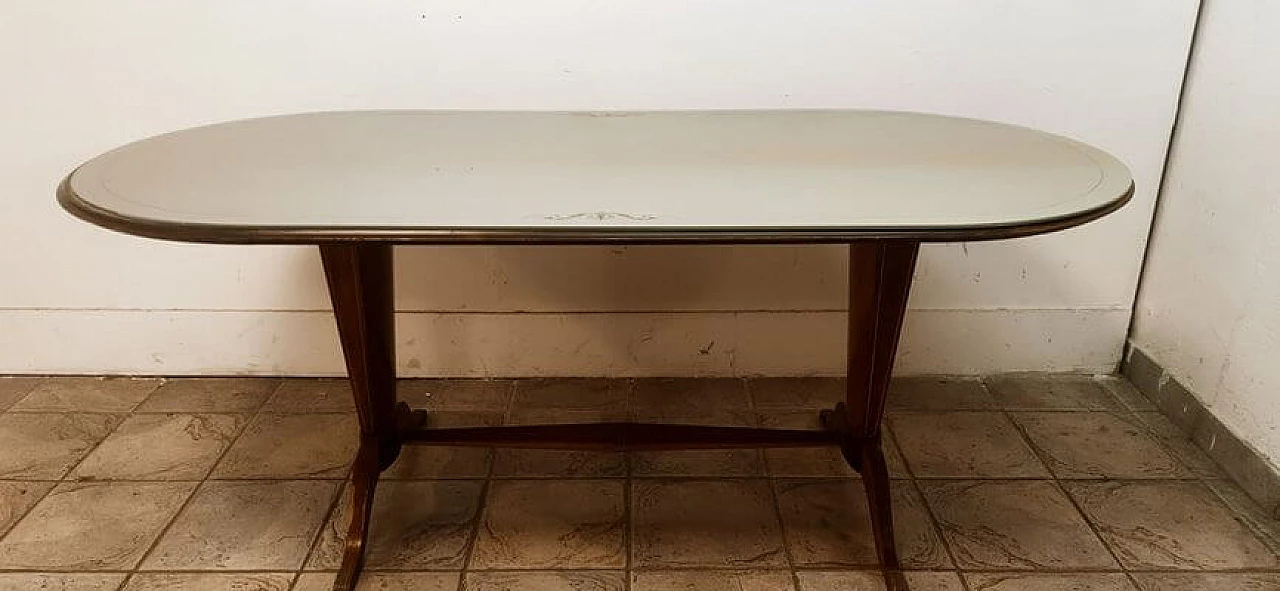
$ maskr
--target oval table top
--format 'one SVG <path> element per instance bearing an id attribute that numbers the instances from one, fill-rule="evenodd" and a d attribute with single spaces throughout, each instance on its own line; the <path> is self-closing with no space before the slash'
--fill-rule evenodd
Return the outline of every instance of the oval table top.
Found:
<path id="1" fill-rule="evenodd" d="M 93 159 L 76 169 L 59 187 L 59 202 L 75 216 L 126 233 L 182 241 L 240 243 L 318 243 L 347 240 L 377 240 L 410 243 L 476 243 L 841 242 L 866 239 L 953 241 L 1005 238 L 1058 230 L 1097 218 L 1123 205 L 1133 193 L 1132 177 L 1125 165 L 1105 152 L 1068 138 L 1007 124 L 907 112 L 782 110 L 768 111 L 570 112 L 365 111 L 300 114 L 230 122 L 174 132 L 129 144 Z"/>

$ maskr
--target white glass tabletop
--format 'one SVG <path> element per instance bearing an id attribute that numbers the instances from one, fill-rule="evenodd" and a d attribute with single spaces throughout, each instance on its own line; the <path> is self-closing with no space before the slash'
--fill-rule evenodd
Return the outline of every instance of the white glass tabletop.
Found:
<path id="1" fill-rule="evenodd" d="M 1131 174 L 1121 162 L 1096 148 L 1059 136 L 1010 125 L 922 114 L 870 111 L 733 111 L 596 113 L 416 111 L 369 111 L 303 114 L 232 122 L 175 132 L 129 144 L 91 160 L 73 172 L 58 191 L 60 200 L 69 211 L 94 223 L 134 234 L 188 241 L 310 243 L 353 238 L 422 242 L 815 241 L 897 237 L 924 240 L 968 240 L 1026 235 L 1077 225 L 1120 207 L 1132 193 Z"/>

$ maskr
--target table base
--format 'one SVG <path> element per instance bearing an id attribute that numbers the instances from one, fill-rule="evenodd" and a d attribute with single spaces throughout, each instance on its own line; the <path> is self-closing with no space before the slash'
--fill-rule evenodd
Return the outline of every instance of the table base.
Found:
<path id="1" fill-rule="evenodd" d="M 918 242 L 880 240 L 849 243 L 849 334 L 846 401 L 820 414 L 823 431 L 633 423 L 611 423 L 457 428 L 426 428 L 427 413 L 396 401 L 395 372 L 392 248 L 388 243 L 364 242 L 325 244 L 320 249 L 358 415 L 361 437 L 352 472 L 352 512 L 341 565 L 333 591 L 353 591 L 362 567 L 376 487 L 381 473 L 395 461 L 403 444 L 558 449 L 635 450 L 839 446 L 847 462 L 862 475 L 878 557 L 889 591 L 906 590 L 895 545 L 888 473 L 881 445 L 881 424 L 888 385 L 918 249 Z"/>

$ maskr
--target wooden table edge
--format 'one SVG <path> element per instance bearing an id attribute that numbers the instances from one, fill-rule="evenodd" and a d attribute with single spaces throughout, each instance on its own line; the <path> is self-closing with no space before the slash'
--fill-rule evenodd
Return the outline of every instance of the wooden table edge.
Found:
<path id="1" fill-rule="evenodd" d="M 548 245 L 689 244 L 837 244 L 873 240 L 901 240 L 919 242 L 975 242 L 1025 237 L 1054 232 L 1085 224 L 1120 209 L 1132 199 L 1135 190 L 1133 182 L 1116 198 L 1093 208 L 1054 218 L 1031 222 L 934 228 L 927 227 L 807 228 L 766 229 L 762 228 L 605 228 L 579 227 L 533 228 L 529 227 L 451 228 L 376 226 L 360 227 L 255 226 L 251 225 L 173 222 L 126 215 L 101 207 L 82 198 L 70 187 L 74 171 L 60 182 L 56 192 L 58 203 L 71 215 L 94 225 L 130 235 L 172 241 L 214 244 L 280 244 L 313 245 L 350 242 L 379 242 L 408 245 L 433 245 L 458 244 L 475 245 L 544 244 Z"/>

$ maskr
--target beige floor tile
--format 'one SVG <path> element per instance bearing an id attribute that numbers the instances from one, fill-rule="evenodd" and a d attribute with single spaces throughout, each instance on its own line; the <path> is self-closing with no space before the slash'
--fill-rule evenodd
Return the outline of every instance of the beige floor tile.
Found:
<path id="1" fill-rule="evenodd" d="M 904 573 L 909 589 L 913 591 L 965 591 L 964 584 L 959 575 L 954 572 L 930 572 L 915 571 Z"/>
<path id="2" fill-rule="evenodd" d="M 1097 383 L 1109 392 L 1131 411 L 1158 411 L 1158 407 L 1145 396 L 1131 383 L 1126 378 L 1113 376 L 1095 377 Z"/>
<path id="3" fill-rule="evenodd" d="M 499 449 L 495 451 L 493 475 L 497 477 L 540 478 L 593 478 L 624 477 L 627 471 L 627 454 L 622 452 L 607 452 L 551 450 Z"/>
<path id="4" fill-rule="evenodd" d="M 314 414 L 274 414 L 264 413 L 257 416 L 226 454 L 213 472 L 212 478 L 344 478 L 358 446 L 358 425 L 355 415 L 342 413 Z"/>
<path id="5" fill-rule="evenodd" d="M 267 412 L 286 413 L 350 412 L 355 410 L 353 396 L 349 381 L 345 379 L 284 379 L 262 409 Z"/>
<path id="6" fill-rule="evenodd" d="M 645 423 L 706 426 L 749 427 L 758 427 L 758 417 L 749 409 L 724 409 L 712 411 L 667 411 L 656 409 L 638 408 L 632 411 L 636 422 Z"/>
<path id="7" fill-rule="evenodd" d="M 480 508 L 482 485 L 480 481 L 407 481 L 380 483 L 376 495 L 366 565 L 372 569 L 454 569 L 463 567 L 467 544 L 473 533 Z M 343 508 L 350 506 L 344 499 Z"/>
<path id="8" fill-rule="evenodd" d="M 258 570 L 295 569 L 300 567 L 336 493 L 337 483 L 330 481 L 212 481 L 203 484 L 142 565 L 142 570 Z"/>
<path id="9" fill-rule="evenodd" d="M 483 478 L 488 476 L 494 454 L 493 450 L 487 448 L 439 446 L 405 445 L 395 463 L 380 476 L 384 479 L 459 479 Z M 450 411 L 431 411 L 428 416 L 427 428 L 451 428 L 502 425 L 504 414 L 495 412 Z"/>
<path id="10" fill-rule="evenodd" d="M 53 482 L 21 481 L 0 481 L 0 538 L 56 484 Z"/>
<path id="11" fill-rule="evenodd" d="M 893 478 L 909 478 L 911 475 L 904 458 L 901 453 L 896 436 L 893 432 L 891 426 L 886 423 L 882 425 L 882 450 L 885 455 L 888 473 Z"/>
<path id="12" fill-rule="evenodd" d="M 624 407 L 614 409 L 598 410 L 566 410 L 539 408 L 513 408 L 506 419 L 505 424 L 510 425 L 552 425 L 575 424 L 591 424 L 607 422 L 627 422 L 632 418 Z"/>
<path id="13" fill-rule="evenodd" d="M 632 475 L 638 477 L 723 477 L 764 476 L 765 470 L 761 450 L 755 449 L 736 449 L 734 450 L 686 450 L 633 452 L 631 459 Z"/>
<path id="14" fill-rule="evenodd" d="M 983 569 L 1033 570 L 1040 569 L 1095 569 L 1118 568 L 1114 560 L 1067 497 L 1051 481 L 924 481 L 920 485 L 959 567 L 972 570 Z"/>
<path id="15" fill-rule="evenodd" d="M 644 378 L 635 381 L 632 389 L 631 406 L 633 414 L 641 421 L 660 420 L 666 417 L 701 417 L 732 413 L 751 414 L 751 407 L 743 380 L 736 378 Z"/>
<path id="16" fill-rule="evenodd" d="M 797 575 L 800 591 L 885 591 L 886 587 L 881 573 L 869 571 L 799 571 Z"/>
<path id="17" fill-rule="evenodd" d="M 1002 413 L 978 412 L 949 412 L 890 416 L 888 420 L 903 457 L 915 476 L 919 478 L 987 478 L 1048 477 L 1049 473 L 1016 429 Z"/>
<path id="18" fill-rule="evenodd" d="M 475 569 L 554 569 L 577 568 L 620 568 L 626 565 L 625 482 L 618 480 L 495 480 L 490 485 L 480 529 L 470 566 Z"/>
<path id="19" fill-rule="evenodd" d="M 769 474 L 776 477 L 855 477 L 859 474 L 850 467 L 838 447 L 822 447 L 820 448 L 774 448 L 764 450 Z M 897 465 L 900 469 L 891 471 L 893 476 L 903 476 L 900 460 Z"/>
<path id="20" fill-rule="evenodd" d="M 184 573 L 180 574 L 158 573 L 140 573 L 132 576 L 121 591 L 288 591 L 294 577 L 294 573 Z"/>
<path id="21" fill-rule="evenodd" d="M 457 569 L 463 566 L 467 544 L 473 533 L 480 506 L 482 481 L 441 480 L 437 481 L 385 481 L 377 486 L 365 568 L 378 569 Z M 339 500 L 336 509 L 327 521 L 306 568 L 310 570 L 326 570 L 338 568 L 349 523 L 350 493 L 348 486 Z"/>
<path id="22" fill-rule="evenodd" d="M 360 577 L 356 586 L 356 591 L 456 591 L 459 587 L 459 573 L 443 572 L 424 572 L 382 573 L 365 571 Z M 298 579 L 292 591 L 331 591 L 336 577 L 334 573 L 304 573 Z"/>
<path id="23" fill-rule="evenodd" d="M 37 385 L 44 379 L 37 377 L 9 376 L 0 376 L 0 412 L 6 411 L 9 407 L 23 398 Z"/>
<path id="24" fill-rule="evenodd" d="M 917 377 L 900 377 L 892 380 L 886 402 L 889 411 L 937 411 L 960 410 L 990 410 L 996 407 L 994 400 L 978 378 L 939 376 L 921 376 Z"/>
<path id="25" fill-rule="evenodd" d="M 87 414 L 0 414 L 0 479 L 60 479 L 108 435 L 121 419 L 119 415 Z"/>
<path id="26" fill-rule="evenodd" d="M 618 412 L 625 414 L 628 408 L 630 392 L 630 380 L 599 378 L 547 378 L 539 379 L 520 380 L 515 383 L 513 409 L 539 409 L 577 411 Z"/>
<path id="27" fill-rule="evenodd" d="M 628 455 L 623 452 L 521 449 L 495 449 L 493 475 L 497 477 L 542 478 L 600 478 L 625 476 L 628 468 Z M 510 425 L 569 424 L 626 421 L 626 415 L 618 410 L 591 410 L 581 411 L 546 409 L 514 409 L 506 422 Z"/>
<path id="28" fill-rule="evenodd" d="M 73 470 L 71 476 L 78 479 L 101 480 L 198 480 L 206 476 L 220 456 L 230 445 L 246 421 L 245 415 L 142 414 L 129 417 Z"/>
<path id="29" fill-rule="evenodd" d="M 1274 514 L 1259 506 L 1246 492 L 1233 482 L 1225 480 L 1208 480 L 1204 483 L 1233 511 L 1270 550 L 1280 555 L 1280 521 Z"/>
<path id="30" fill-rule="evenodd" d="M 97 570 L 126 570 L 134 567 L 195 487 L 195 483 L 64 483 L 56 487 L 21 520 L 0 543 L 0 568 L 18 569 Z"/>
<path id="31" fill-rule="evenodd" d="M 46 378 L 38 384 L 22 399 L 9 408 L 13 411 L 30 412 L 78 412 L 111 413 L 129 412 L 161 385 L 162 380 L 156 379 L 81 377 Z"/>
<path id="32" fill-rule="evenodd" d="M 801 571 L 796 574 L 800 582 L 800 591 L 884 591 L 886 588 L 880 573 L 872 571 Z M 966 591 L 958 575 L 953 572 L 912 571 L 903 573 L 910 591 Z"/>
<path id="33" fill-rule="evenodd" d="M 969 573 L 965 575 L 971 591 L 1136 591 L 1124 573 Z"/>
<path id="34" fill-rule="evenodd" d="M 878 565 L 863 484 L 857 479 L 825 480 L 778 480 L 777 485 L 778 502 L 786 537 L 794 564 L 800 568 L 873 566 Z M 899 556 L 904 568 L 950 569 L 951 562 L 922 501 L 910 482 L 898 480 L 892 483 L 895 535 Z"/>
<path id="35" fill-rule="evenodd" d="M 332 591 L 333 586 L 336 578 L 336 573 L 326 572 L 310 572 L 303 573 L 297 578 L 292 591 Z M 363 583 L 374 574 L 366 571 L 362 575 L 361 579 L 358 584 Z M 455 585 L 450 587 L 445 587 L 450 591 L 455 591 L 458 586 Z M 369 584 L 365 583 L 366 589 Z"/>
<path id="36" fill-rule="evenodd" d="M 786 565 L 781 528 L 778 522 L 769 483 L 763 480 L 686 480 L 647 479 L 632 481 L 632 567 L 645 569 L 695 567 L 712 568 L 737 567 L 760 568 L 781 567 Z"/>
<path id="37" fill-rule="evenodd" d="M 0 591 L 115 591 L 127 576 L 120 573 L 105 574 L 85 573 L 0 573 Z"/>
<path id="38" fill-rule="evenodd" d="M 650 400 L 659 401 L 655 404 L 638 403 L 632 412 L 639 422 L 688 425 L 750 427 L 757 426 L 757 419 L 748 406 L 730 408 L 719 400 L 722 392 L 737 396 L 736 379 L 715 379 L 705 388 L 690 387 L 685 383 L 691 380 L 669 380 L 678 384 L 671 391 L 684 391 L 690 396 L 703 398 L 687 404 L 663 399 L 667 393 L 658 382 L 666 383 L 668 380 L 644 380 Z M 632 475 L 639 477 L 721 477 L 764 476 L 765 468 L 762 452 L 757 449 L 739 449 L 735 450 L 689 450 L 633 452 L 631 456 Z"/>
<path id="39" fill-rule="evenodd" d="M 1280 588 L 1280 573 L 1135 573 L 1133 577 L 1141 591 L 1273 591 Z"/>
<path id="40" fill-rule="evenodd" d="M 247 413 L 256 411 L 280 384 L 280 380 L 273 378 L 178 378 L 167 380 L 137 408 L 137 412 L 184 413 Z"/>
<path id="41" fill-rule="evenodd" d="M 432 410 L 427 412 L 426 428 L 455 428 L 485 426 L 499 426 L 504 424 L 505 413 L 496 411 L 476 411 L 448 409 L 444 410 Z"/>
<path id="42" fill-rule="evenodd" d="M 806 409 L 813 410 L 833 409 L 837 403 L 845 401 L 847 393 L 844 378 L 822 377 L 768 377 L 746 379 L 746 387 L 755 408 L 762 411 Z"/>
<path id="43" fill-rule="evenodd" d="M 1198 482 L 1172 481 L 1168 482 L 1073 482 L 1064 484 L 1125 566 L 1136 569 L 1216 569 L 1273 568 L 1280 566 L 1276 556 L 1204 485 Z"/>
<path id="44" fill-rule="evenodd" d="M 483 571 L 466 573 L 463 588 L 469 591 L 623 591 L 625 587 L 625 577 L 622 571 L 598 571 L 518 572 Z"/>
<path id="45" fill-rule="evenodd" d="M 432 446 L 404 446 L 394 464 L 381 474 L 381 478 L 388 480 L 461 479 L 485 478 L 489 473 L 493 455 L 493 450 L 486 448 L 475 448 Z"/>
<path id="46" fill-rule="evenodd" d="M 1214 461 L 1202 450 L 1197 447 L 1187 434 L 1160 412 L 1137 412 L 1133 415 L 1165 446 L 1167 450 L 1197 476 L 1212 478 L 1222 477 L 1223 474 Z"/>
<path id="47" fill-rule="evenodd" d="M 768 410 L 757 413 L 755 423 L 762 427 L 774 429 L 789 429 L 819 431 L 823 430 L 820 420 L 820 410 L 810 409 Z"/>
<path id="48" fill-rule="evenodd" d="M 1106 412 L 1041 412 L 1037 413 L 1013 413 L 1013 418 L 1025 431 L 1032 445 L 1039 453 L 1055 476 L 1066 479 L 1097 478 L 1170 478 L 1189 477 L 1193 474 L 1168 452 L 1162 444 L 1135 419 Z"/>
<path id="49" fill-rule="evenodd" d="M 794 587 L 792 573 L 784 570 L 759 570 L 753 571 L 727 570 L 704 570 L 686 571 L 641 571 L 632 573 L 632 591 L 793 591 Z"/>
<path id="50" fill-rule="evenodd" d="M 514 389 L 514 382 L 510 380 L 464 379 L 408 379 L 397 382 L 398 398 L 414 408 L 424 408 L 430 410 L 460 410 L 505 412 L 508 408 Z"/>
<path id="51" fill-rule="evenodd" d="M 986 383 L 998 406 L 1008 410 L 1101 410 L 1116 411 L 1125 410 L 1124 406 L 1101 384 L 1091 376 L 1069 376 L 1050 374 L 1007 374 L 987 378 Z"/>
<path id="52" fill-rule="evenodd" d="M 774 476 L 785 477 L 853 477 L 858 475 L 847 463 L 837 446 L 810 448 L 773 448 L 764 450 L 768 473 Z M 764 428 L 783 429 L 821 430 L 817 410 L 800 410 L 765 412 L 758 415 L 759 425 Z"/>

